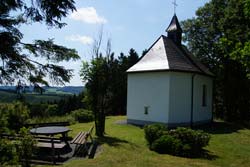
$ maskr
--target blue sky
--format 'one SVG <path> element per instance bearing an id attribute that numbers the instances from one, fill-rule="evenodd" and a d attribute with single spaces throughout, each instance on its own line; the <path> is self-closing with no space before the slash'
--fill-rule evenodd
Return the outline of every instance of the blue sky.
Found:
<path id="1" fill-rule="evenodd" d="M 54 38 L 55 43 L 71 48 L 75 48 L 81 57 L 81 59 L 76 62 L 64 62 L 60 64 L 63 65 L 67 68 L 74 69 L 74 76 L 69 84 L 65 85 L 83 85 L 83 84 L 79 76 L 79 72 L 82 60 L 89 61 L 91 57 L 91 45 L 93 41 L 97 36 L 102 25 L 103 29 L 104 38 L 103 42 L 104 46 L 102 48 L 104 51 L 107 38 L 111 38 L 112 44 L 112 51 L 118 56 L 120 52 L 127 53 L 130 48 L 134 48 L 140 55 L 143 50 L 148 48 L 160 35 L 165 34 L 165 30 L 169 24 L 174 13 L 173 0 L 95 0 L 76 0 L 76 6 L 78 10 L 62 20 L 68 25 L 61 29 L 49 28 L 42 24 L 37 23 L 30 25 L 25 25 L 20 28 L 24 35 L 23 42 L 31 42 L 36 39 L 42 39 L 46 40 L 49 38 Z M 178 8 L 177 6 L 176 13 L 180 21 L 190 18 L 195 17 L 195 11 L 210 0 L 177 0 Z"/>

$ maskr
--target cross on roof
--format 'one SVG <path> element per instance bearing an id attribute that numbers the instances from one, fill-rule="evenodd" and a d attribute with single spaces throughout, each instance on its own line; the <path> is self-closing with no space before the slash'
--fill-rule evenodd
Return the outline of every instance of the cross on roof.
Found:
<path id="1" fill-rule="evenodd" d="M 176 7 L 178 6 L 176 2 L 176 0 L 175 0 L 171 3 L 174 5 L 174 14 L 176 14 Z"/>

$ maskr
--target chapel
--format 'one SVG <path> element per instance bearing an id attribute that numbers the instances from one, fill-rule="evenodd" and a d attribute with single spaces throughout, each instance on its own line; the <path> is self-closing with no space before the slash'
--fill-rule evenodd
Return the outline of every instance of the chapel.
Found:
<path id="1" fill-rule="evenodd" d="M 191 126 L 211 122 L 212 116 L 213 79 L 214 75 L 210 72 L 208 68 L 195 58 L 182 43 L 182 30 L 177 17 L 175 13 L 166 31 L 168 36 L 161 35 L 148 50 L 148 52 L 133 66 L 127 70 L 128 77 L 127 96 L 127 122 L 131 124 L 144 125 L 154 123 L 164 123 L 170 127 L 183 126 Z"/>

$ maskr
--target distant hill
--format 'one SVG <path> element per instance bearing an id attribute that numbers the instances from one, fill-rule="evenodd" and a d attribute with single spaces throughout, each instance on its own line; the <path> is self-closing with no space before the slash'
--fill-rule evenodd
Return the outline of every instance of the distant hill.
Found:
<path id="1" fill-rule="evenodd" d="M 26 87 L 24 92 L 23 95 L 26 101 L 30 103 L 35 103 L 59 101 L 59 100 L 67 98 L 75 94 L 77 95 L 83 91 L 84 91 L 84 87 L 79 86 L 75 86 L 55 87 L 43 87 L 44 90 L 45 88 L 45 92 L 42 94 L 37 93 L 33 92 L 33 90 L 34 88 L 30 86 L 31 87 Z M 3 103 L 8 102 L 6 103 L 12 102 L 17 100 L 16 87 L 14 86 L 0 86 L 0 103 Z"/>
<path id="2" fill-rule="evenodd" d="M 74 94 L 78 95 L 80 93 L 84 90 L 84 87 L 82 86 L 73 86 L 57 87 L 45 87 L 47 86 L 43 87 L 45 90 L 44 94 L 69 94 L 67 95 L 72 94 L 72 95 Z M 0 86 L 0 91 L 15 92 L 16 88 L 15 86 Z M 33 87 L 31 86 L 27 88 L 26 91 L 27 92 L 31 93 L 33 91 Z"/>
<path id="3" fill-rule="evenodd" d="M 84 92 L 84 87 L 80 86 L 64 86 L 66 87 L 62 87 L 57 90 L 59 90 L 63 92 L 67 92 L 75 94 L 78 94 L 82 92 L 83 90 Z"/>
<path id="4" fill-rule="evenodd" d="M 14 92 L 16 89 L 16 87 L 14 86 L 0 86 L 0 90 L 5 91 L 10 91 Z"/>
<path id="5" fill-rule="evenodd" d="M 42 103 L 58 101 L 62 99 L 68 98 L 69 97 L 73 95 L 71 94 L 41 94 L 43 95 L 32 93 L 27 93 L 23 94 L 25 101 L 31 103 Z M 5 91 L 0 90 L 0 103 L 10 103 L 18 100 L 18 97 L 16 93 L 10 91 L 4 90 Z"/>

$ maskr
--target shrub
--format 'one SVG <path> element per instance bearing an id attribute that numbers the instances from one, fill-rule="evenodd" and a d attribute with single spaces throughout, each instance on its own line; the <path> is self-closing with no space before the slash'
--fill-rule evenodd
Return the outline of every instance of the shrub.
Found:
<path id="1" fill-rule="evenodd" d="M 29 165 L 30 167 L 30 161 L 32 157 L 32 155 L 35 149 L 35 146 L 34 146 L 36 142 L 33 138 L 31 134 L 30 136 L 28 129 L 24 128 L 21 128 L 19 134 L 20 132 L 21 137 L 18 141 L 17 146 L 19 160 L 21 160 L 22 166 L 28 167 Z"/>
<path id="2" fill-rule="evenodd" d="M 153 124 L 151 125 L 147 125 L 144 127 L 145 137 L 151 149 L 151 147 L 153 142 L 157 139 L 161 137 L 167 129 L 167 127 L 165 125 L 161 124 Z"/>
<path id="3" fill-rule="evenodd" d="M 165 135 L 161 136 L 158 140 L 157 138 L 152 144 L 152 150 L 153 150 L 159 153 L 164 154 L 168 154 L 175 155 L 179 154 L 180 150 L 181 150 L 182 144 L 180 140 L 173 137 L 169 135 Z"/>
<path id="4" fill-rule="evenodd" d="M 5 104 L 1 104 L 0 107 L 0 117 L 1 115 L 0 122 L 1 126 L 4 126 L 12 130 L 19 131 L 19 130 L 25 123 L 29 116 L 29 112 L 28 107 L 19 102 L 15 102 L 17 103 Z M 5 121 L 6 120 L 8 121 Z"/>
<path id="5" fill-rule="evenodd" d="M 7 118 L 8 120 L 8 115 L 5 110 L 3 106 L 4 105 L 0 105 L 0 133 L 6 133 L 8 130 L 7 126 L 8 128 L 8 121 Z"/>
<path id="6" fill-rule="evenodd" d="M 29 104 L 30 113 L 30 117 L 45 117 L 46 115 L 45 111 L 47 108 L 47 104 Z"/>
<path id="7" fill-rule="evenodd" d="M 189 156 L 196 155 L 200 154 L 203 148 L 203 147 L 207 146 L 211 137 L 209 134 L 204 132 L 200 130 L 195 130 L 197 131 L 187 128 L 177 128 L 177 129 L 169 131 L 169 134 L 174 137 L 180 140 L 181 140 L 183 147 L 183 151 L 181 152 L 185 153 L 185 156 Z"/>
<path id="8" fill-rule="evenodd" d="M 203 150 L 203 147 L 207 146 L 211 137 L 210 136 L 209 134 L 199 130 L 196 131 L 188 128 L 178 128 L 173 130 L 167 131 L 165 126 L 160 124 L 152 124 L 154 125 L 149 125 L 144 128 L 145 133 L 145 137 L 148 142 L 150 149 L 151 149 L 159 153 L 165 153 L 173 155 L 178 155 L 188 157 L 195 157 L 200 156 Z"/>
<path id="9" fill-rule="evenodd" d="M 15 145 L 14 143 L 8 140 L 4 139 L 0 139 L 0 166 L 6 166 L 11 165 L 9 166 L 13 165 L 13 166 L 18 164 L 18 157 Z"/>
<path id="10" fill-rule="evenodd" d="M 59 115 L 58 106 L 57 104 L 46 104 L 40 103 L 42 104 L 29 104 L 30 114 L 31 117 L 47 117 Z"/>
<path id="11" fill-rule="evenodd" d="M 56 104 L 52 104 L 54 105 L 51 104 L 49 105 L 47 105 L 47 107 L 45 111 L 46 115 L 49 116 L 54 116 L 58 115 L 57 111 L 58 113 L 58 105 Z"/>
<path id="12" fill-rule="evenodd" d="M 81 123 L 90 122 L 94 120 L 94 117 L 92 112 L 88 110 L 82 109 L 77 109 L 79 110 L 72 111 L 71 114 L 75 119 L 77 121 Z"/>

